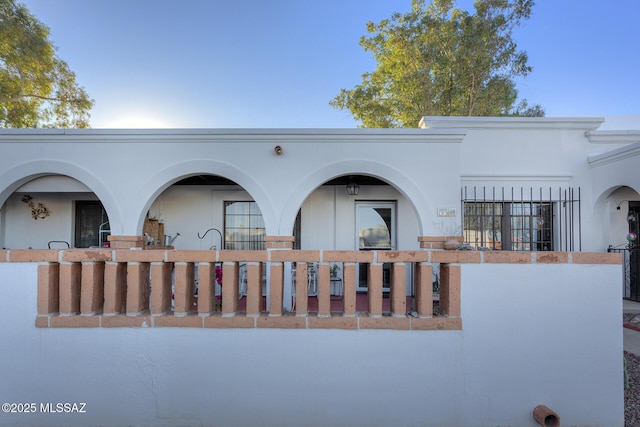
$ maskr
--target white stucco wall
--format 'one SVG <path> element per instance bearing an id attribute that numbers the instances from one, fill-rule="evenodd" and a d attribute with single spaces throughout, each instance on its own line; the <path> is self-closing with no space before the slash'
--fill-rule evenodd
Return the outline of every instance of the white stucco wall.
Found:
<path id="1" fill-rule="evenodd" d="M 619 265 L 463 264 L 461 299 L 463 331 L 317 330 L 244 330 L 165 328 L 36 329 L 36 264 L 0 263 L 0 313 L 1 363 L 0 401 L 20 403 L 86 403 L 85 414 L 0 414 L 1 425 L 104 425 L 193 426 L 206 425 L 245 426 L 319 426 L 342 425 L 365 426 L 411 425 L 432 426 L 490 426 L 501 425 L 536 426 L 531 414 L 534 407 L 544 403 L 559 414 L 563 425 L 623 426 L 623 382 L 620 271 Z"/>
<path id="2" fill-rule="evenodd" d="M 432 234 L 431 229 L 437 206 L 453 206 L 458 200 L 459 144 L 465 132 L 461 130 L 377 129 L 339 130 L 200 130 L 7 130 L 0 140 L 0 152 L 12 153 L 0 158 L 0 204 L 4 202 L 16 189 L 33 179 L 44 175 L 57 174 L 67 175 L 80 181 L 101 199 L 110 218 L 113 234 L 136 235 L 140 232 L 146 213 L 158 196 L 173 183 L 185 177 L 200 174 L 215 174 L 231 179 L 247 191 L 260 206 L 269 235 L 285 235 L 289 233 L 299 208 L 312 191 L 323 183 L 337 176 L 362 174 L 379 177 L 390 183 L 411 202 L 423 233 Z M 283 154 L 279 156 L 273 151 L 276 145 L 283 147 Z"/>
<path id="3" fill-rule="evenodd" d="M 359 196 L 348 196 L 343 186 L 321 186 L 314 190 L 302 204 L 302 249 L 356 249 L 354 201 L 396 201 L 397 247 L 402 250 L 418 249 L 419 224 L 414 207 L 398 190 L 391 186 L 361 186 Z M 47 247 L 47 242 L 53 240 L 64 240 L 73 245 L 74 202 L 78 200 L 97 200 L 96 195 L 84 188 L 86 192 L 69 192 L 75 189 L 79 190 L 83 187 L 78 181 L 53 176 L 39 178 L 24 186 L 10 196 L 4 206 L 0 220 L 4 247 L 16 249 L 42 249 Z M 149 210 L 149 215 L 162 221 L 165 226 L 165 234 L 172 236 L 181 233 L 173 244 L 176 249 L 208 249 L 214 246 L 220 247 L 220 236 L 215 232 L 209 232 L 204 239 L 199 239 L 210 227 L 224 231 L 224 201 L 252 200 L 251 195 L 239 186 L 195 186 L 181 185 L 168 187 L 153 202 Z M 20 200 L 24 194 L 32 195 L 36 204 L 42 202 L 51 211 L 51 216 L 43 220 L 34 221 L 31 217 L 29 207 Z M 40 192 L 47 188 L 53 188 L 54 192 Z M 291 234 L 291 230 L 285 230 L 285 234 Z"/>
<path id="4" fill-rule="evenodd" d="M 297 211 L 305 204 L 310 211 L 317 187 L 338 176 L 359 175 L 375 176 L 389 183 L 397 195 L 399 213 L 417 226 L 415 235 L 399 239 L 399 247 L 411 249 L 417 235 L 428 236 L 446 234 L 437 215 L 438 208 L 460 207 L 460 186 L 523 188 L 580 189 L 582 250 L 601 251 L 612 243 L 603 228 L 608 225 L 602 203 L 617 187 L 626 186 L 640 192 L 640 179 L 637 169 L 639 131 L 599 131 L 603 118 L 488 118 L 428 117 L 422 120 L 423 129 L 284 129 L 97 130 L 13 129 L 0 131 L 0 209 L 0 238 L 4 247 L 37 247 L 42 234 L 30 236 L 30 243 L 9 241 L 10 236 L 36 233 L 21 222 L 13 223 L 10 197 L 15 191 L 58 192 L 66 186 L 100 199 L 108 212 L 113 235 L 140 235 L 146 212 L 156 207 L 172 184 L 185 177 L 200 174 L 220 175 L 237 183 L 260 205 L 268 235 L 290 235 Z M 179 228 L 191 233 L 222 226 L 209 216 L 210 198 L 197 199 L 186 193 L 183 198 L 194 204 L 194 209 L 184 216 L 185 226 L 167 223 L 167 234 L 182 233 L 176 244 L 194 246 Z M 332 232 L 316 236 L 308 244 L 351 249 L 344 236 L 351 237 L 349 221 L 343 222 L 344 208 L 348 211 L 353 207 L 336 203 L 335 207 L 340 219 Z M 34 185 L 32 180 L 49 175 L 74 177 L 77 186 L 59 176 L 55 182 L 47 177 L 48 186 Z M 67 235 L 68 218 L 56 224 L 51 216 L 45 220 Z M 456 211 L 451 230 L 461 226 L 461 213 Z M 195 247 L 210 247 L 214 242 L 199 241 Z M 277 144 L 284 149 L 280 157 L 273 151 Z M 374 194 L 366 197 L 386 199 L 386 194 Z M 176 208 L 165 205 L 167 214 Z"/>
<path id="5" fill-rule="evenodd" d="M 2 247 L 18 249 L 47 249 L 49 241 L 67 241 L 73 248 L 74 240 L 74 233 L 75 201 L 98 200 L 93 193 L 74 193 L 60 192 L 46 193 L 28 192 L 36 206 L 40 203 L 44 204 L 51 214 L 43 219 L 34 220 L 31 213 L 31 209 L 26 203 L 22 202 L 22 196 L 28 193 L 16 192 L 11 195 L 5 203 L 0 218 L 0 227 L 2 238 Z M 53 246 L 53 248 L 62 248 L 65 246 Z"/>
<path id="6" fill-rule="evenodd" d="M 546 197 L 550 187 L 556 200 L 559 189 L 573 188 L 576 193 L 580 188 L 580 227 L 582 234 L 582 251 L 603 251 L 611 242 L 608 237 L 616 231 L 603 230 L 608 224 L 605 215 L 605 207 L 601 205 L 603 198 L 620 186 L 628 186 L 640 191 L 640 175 L 637 171 L 640 131 L 598 131 L 604 118 L 491 118 L 425 117 L 421 123 L 428 129 L 453 128 L 467 129 L 467 133 L 461 145 L 460 173 L 462 185 L 472 190 L 475 186 L 480 195 L 484 187 L 490 197 L 493 187 L 499 193 L 503 187 L 508 194 L 514 188 L 516 197 L 520 199 L 520 188 L 524 189 L 524 200 L 528 200 L 530 187 L 534 189 L 534 200 L 540 187 L 545 190 Z"/>

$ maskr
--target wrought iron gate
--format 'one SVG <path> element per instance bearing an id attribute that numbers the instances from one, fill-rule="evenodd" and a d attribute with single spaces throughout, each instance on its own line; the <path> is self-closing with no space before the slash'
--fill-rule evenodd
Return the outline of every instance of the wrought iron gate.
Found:
<path id="1" fill-rule="evenodd" d="M 608 247 L 608 252 L 621 253 L 623 257 L 623 298 L 626 299 L 636 301 L 640 301 L 640 245 L 632 243 L 623 248 Z"/>
<path id="2" fill-rule="evenodd" d="M 627 221 L 629 225 L 629 233 L 627 236 L 628 244 L 621 248 L 609 246 L 608 251 L 610 252 L 623 253 L 623 298 L 635 301 L 640 301 L 640 244 L 637 239 L 640 232 L 640 202 L 634 201 L 628 201 L 628 209 Z"/>

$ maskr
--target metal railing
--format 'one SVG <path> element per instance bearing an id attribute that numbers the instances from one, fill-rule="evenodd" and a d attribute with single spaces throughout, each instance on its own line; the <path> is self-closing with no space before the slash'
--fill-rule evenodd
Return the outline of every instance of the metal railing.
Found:
<path id="1" fill-rule="evenodd" d="M 614 253 L 618 253 L 622 254 L 623 260 L 623 298 L 634 301 L 640 301 L 640 246 L 636 244 L 629 244 L 622 247 L 617 247 L 609 246 L 606 252 Z"/>

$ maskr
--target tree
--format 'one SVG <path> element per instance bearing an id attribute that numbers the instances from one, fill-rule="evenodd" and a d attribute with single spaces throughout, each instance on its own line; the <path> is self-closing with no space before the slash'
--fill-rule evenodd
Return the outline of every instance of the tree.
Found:
<path id="1" fill-rule="evenodd" d="M 362 127 L 416 127 L 422 116 L 502 116 L 506 115 L 543 116 L 545 111 L 538 105 L 529 106 L 525 99 L 516 104 L 517 96 L 514 79 L 526 76 L 532 69 L 527 63 L 527 52 L 519 51 L 512 37 L 513 29 L 529 18 L 534 0 L 475 0 L 475 14 L 454 7 L 455 0 L 434 0 L 428 7 L 424 0 L 413 0 L 411 11 L 405 14 L 395 13 L 390 20 L 383 20 L 377 24 L 369 22 L 366 29 L 370 35 L 361 37 L 360 46 L 373 54 L 377 64 L 375 71 L 362 75 L 362 83 L 350 90 L 344 89 L 329 104 L 336 108 L 349 110 Z"/>
<path id="2" fill-rule="evenodd" d="M 30 13 L 26 7 L 13 0 L 0 0 L 0 128 L 71 127 L 84 128 L 89 127 L 89 112 L 94 104 L 82 87 L 78 86 L 75 75 L 66 63 L 56 55 L 56 48 L 49 39 L 49 29 Z"/>

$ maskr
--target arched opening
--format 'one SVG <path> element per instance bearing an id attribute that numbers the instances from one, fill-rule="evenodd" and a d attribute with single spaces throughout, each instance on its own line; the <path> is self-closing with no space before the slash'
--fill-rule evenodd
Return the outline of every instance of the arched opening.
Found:
<path id="1" fill-rule="evenodd" d="M 195 249 L 260 250 L 265 248 L 264 238 L 266 230 L 260 206 L 244 188 L 232 180 L 219 175 L 207 174 L 198 174 L 180 178 L 158 195 L 149 208 L 142 231 L 147 238 L 147 245 L 171 246 L 177 249 Z"/>
<path id="2" fill-rule="evenodd" d="M 266 226 L 260 206 L 243 186 L 231 179 L 220 175 L 200 173 L 180 176 L 157 195 L 150 205 L 143 226 L 143 233 L 146 238 L 147 249 L 164 249 L 168 247 L 180 250 L 225 250 L 252 251 L 265 249 Z M 246 312 L 246 273 L 247 263 L 243 262 L 238 265 L 238 312 Z M 222 306 L 222 289 L 223 265 L 217 262 L 214 268 L 216 280 L 214 285 L 215 311 L 220 311 Z M 194 310 L 197 310 L 199 294 L 199 263 L 194 263 L 187 268 L 193 269 L 188 279 L 192 284 L 191 293 L 194 299 Z M 262 281 L 262 307 L 266 306 L 267 292 L 267 278 L 265 274 Z M 264 265 L 260 271 L 266 272 Z"/>
<path id="3" fill-rule="evenodd" d="M 361 177 L 365 179 L 373 178 L 382 183 L 381 187 L 394 190 L 394 195 L 399 194 L 407 209 L 402 208 L 403 212 L 412 213 L 417 223 L 417 232 L 410 237 L 401 239 L 399 249 L 411 250 L 420 247 L 417 243 L 417 236 L 427 235 L 436 233 L 433 226 L 435 219 L 433 206 L 429 203 L 427 196 L 432 190 L 425 191 L 425 187 L 415 180 L 410 178 L 401 171 L 383 163 L 364 160 L 346 160 L 329 164 L 310 172 L 307 176 L 301 177 L 299 181 L 292 183 L 292 191 L 283 207 L 278 229 L 280 234 L 287 234 L 291 233 L 295 219 L 301 207 L 317 198 L 321 204 L 323 200 L 330 201 L 332 196 L 325 191 L 322 195 L 318 190 L 327 188 L 332 184 L 337 183 L 336 190 L 341 198 L 350 177 Z M 362 185 L 357 198 L 370 197 L 366 189 L 373 186 Z M 327 240 L 326 234 L 323 242 L 326 248 L 333 248 Z M 304 241 L 308 239 L 308 235 L 302 238 L 302 247 L 307 246 Z M 373 197 L 387 197 L 383 194 L 377 194 Z M 303 223 L 305 222 L 304 208 L 302 211 Z M 327 212 L 325 203 L 325 214 L 331 215 L 331 211 Z M 346 247 L 353 248 L 352 244 Z M 344 182 L 333 181 L 337 179 Z M 350 234 L 349 239 L 354 235 Z"/>
<path id="4" fill-rule="evenodd" d="M 296 222 L 299 228 L 299 248 L 304 249 L 349 250 L 369 248 L 409 250 L 419 249 L 417 238 L 420 228 L 412 203 L 395 187 L 379 177 L 357 173 L 342 175 L 329 179 L 317 187 L 306 197 L 299 210 Z M 377 217 L 383 223 L 372 224 Z M 374 243 L 372 239 L 376 234 L 380 238 Z"/>
<path id="5" fill-rule="evenodd" d="M 293 234 L 296 238 L 296 245 L 303 250 L 356 250 L 360 251 L 383 250 L 419 250 L 418 238 L 420 226 L 412 201 L 408 200 L 401 191 L 382 178 L 357 172 L 353 172 L 333 177 L 325 181 L 308 194 L 299 209 Z M 330 263 L 332 304 L 338 309 L 341 303 L 344 263 Z M 358 264 L 356 271 L 357 291 L 359 295 L 358 310 L 364 310 L 366 305 L 366 295 L 368 291 L 368 264 Z M 382 267 L 382 287 L 386 305 L 390 294 L 391 284 L 391 263 L 384 263 Z M 413 268 L 406 268 L 406 293 L 409 305 L 414 292 L 413 279 Z M 318 265 L 309 265 L 309 295 L 314 295 L 317 280 L 314 276 L 318 270 Z M 310 302 L 310 311 L 314 311 L 314 305 Z"/>
<path id="6" fill-rule="evenodd" d="M 17 249 L 58 249 L 103 247 L 108 240 L 111 228 L 106 209 L 102 202 L 92 190 L 80 181 L 65 175 L 45 175 L 29 180 L 17 188 L 6 200 L 0 212 L 0 239 L 4 248 Z"/>
<path id="7" fill-rule="evenodd" d="M 640 210 L 640 194 L 630 187 L 622 186 L 613 190 L 606 199 L 605 206 L 608 206 L 605 212 L 605 230 L 607 233 L 607 240 L 609 244 L 614 247 L 623 246 L 629 244 L 626 238 L 628 233 L 638 231 L 637 227 L 637 217 Z"/>
<path id="8" fill-rule="evenodd" d="M 609 246 L 607 251 L 621 253 L 623 258 L 623 298 L 640 302 L 640 246 L 638 240 L 640 233 L 640 194 L 630 187 L 621 186 L 611 192 L 604 203 L 606 213 L 605 218 L 605 231 L 608 235 Z"/>

